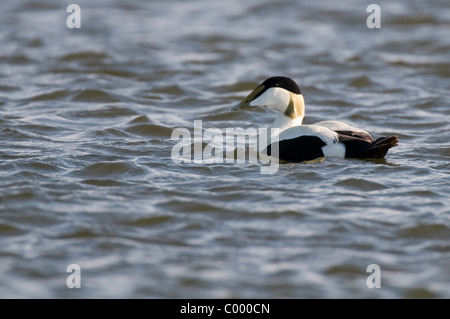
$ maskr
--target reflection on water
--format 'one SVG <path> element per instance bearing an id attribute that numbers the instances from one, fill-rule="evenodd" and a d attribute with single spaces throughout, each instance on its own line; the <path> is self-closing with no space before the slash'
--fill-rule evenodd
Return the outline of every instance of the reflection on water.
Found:
<path id="1" fill-rule="evenodd" d="M 81 9 L 81 29 L 67 29 L 67 3 L 50 0 L 41 1 L 21 0 L 2 3 L 0 13 L 0 231 L 1 240 L 0 297 L 51 298 L 131 298 L 333 298 L 337 297 L 390 298 L 450 297 L 448 287 L 450 255 L 449 180 L 449 63 L 450 44 L 448 37 L 450 10 L 445 0 L 397 3 L 377 2 L 381 9 L 381 29 L 369 29 L 366 24 L 368 3 L 320 1 L 312 3 L 257 1 L 150 1 L 77 1 Z M 306 103 L 306 124 L 336 118 L 379 135 L 398 135 L 401 143 L 381 161 L 327 159 L 304 164 L 281 164 L 276 175 L 261 175 L 259 163 L 173 163 L 171 131 L 180 127 L 193 131 L 194 120 L 203 120 L 203 128 L 267 127 L 275 115 L 271 111 L 230 112 L 229 107 L 239 101 L 261 81 L 272 75 L 290 76 L 300 84 Z M 79 264 L 82 276 L 82 289 L 70 289 L 66 287 L 67 265 Z M 369 289 L 366 284 L 369 264 L 380 265 L 382 289 Z"/>

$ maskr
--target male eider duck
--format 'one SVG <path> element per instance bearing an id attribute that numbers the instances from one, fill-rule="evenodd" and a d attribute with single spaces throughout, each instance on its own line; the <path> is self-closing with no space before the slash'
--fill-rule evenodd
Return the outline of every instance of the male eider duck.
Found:
<path id="1" fill-rule="evenodd" d="M 398 136 L 382 137 L 374 139 L 372 135 L 364 130 L 356 128 L 339 121 L 322 121 L 312 125 L 301 125 L 305 114 L 305 107 L 304 100 L 299 87 L 293 80 L 287 77 L 276 76 L 269 78 L 256 88 L 240 103 L 232 107 L 232 110 L 245 109 L 253 109 L 257 107 L 265 107 L 274 109 L 278 111 L 277 117 L 270 128 L 279 129 L 278 142 L 272 144 L 268 142 L 266 151 L 269 156 L 273 147 L 278 147 L 278 155 L 279 159 L 292 162 L 299 162 L 312 160 L 322 157 L 353 158 L 366 158 L 379 159 L 384 158 L 388 150 L 398 144 Z"/>

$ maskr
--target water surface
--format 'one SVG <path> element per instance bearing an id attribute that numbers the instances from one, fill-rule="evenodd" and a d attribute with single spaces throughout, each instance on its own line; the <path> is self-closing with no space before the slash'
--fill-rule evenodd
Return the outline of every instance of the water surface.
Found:
<path id="1" fill-rule="evenodd" d="M 78 1 L 82 11 L 81 29 L 67 29 L 67 1 L 7 1 L 0 6 L 0 297 L 7 298 L 450 298 L 450 207 L 449 203 L 450 73 L 450 9 L 446 1 L 378 2 L 381 9 L 381 29 L 369 29 L 366 24 L 368 1 L 317 1 L 308 4 L 295 1 L 126 1 Z M 311 163 L 281 164 L 276 175 L 261 174 L 259 163 L 173 163 L 171 131 L 181 126 L 193 132 L 194 120 L 202 120 L 203 128 L 264 127 L 271 123 L 275 113 L 265 110 L 253 112 L 232 112 L 228 110 L 263 80 L 274 75 L 290 76 L 299 83 L 306 102 L 305 123 L 335 119 L 363 128 L 379 136 L 397 134 L 401 144 L 389 152 L 385 161 L 327 159 Z M 81 289 L 69 289 L 66 285 L 68 264 L 78 264 L 81 269 Z M 366 284 L 369 264 L 379 264 L 381 271 L 381 288 L 369 289 Z"/>

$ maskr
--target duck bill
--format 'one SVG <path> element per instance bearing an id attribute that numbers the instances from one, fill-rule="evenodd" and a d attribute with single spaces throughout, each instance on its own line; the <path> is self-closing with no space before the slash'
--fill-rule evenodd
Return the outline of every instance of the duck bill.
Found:
<path id="1" fill-rule="evenodd" d="M 243 100 L 239 103 L 231 107 L 231 110 L 239 110 L 254 109 L 256 106 L 249 104 L 256 98 L 259 93 L 263 91 L 265 87 L 261 85 L 255 89 Z"/>
<path id="2" fill-rule="evenodd" d="M 252 106 L 248 103 L 245 102 L 245 100 L 237 104 L 236 104 L 233 106 L 231 108 L 232 111 L 240 110 L 244 110 L 254 108 L 254 106 Z"/>

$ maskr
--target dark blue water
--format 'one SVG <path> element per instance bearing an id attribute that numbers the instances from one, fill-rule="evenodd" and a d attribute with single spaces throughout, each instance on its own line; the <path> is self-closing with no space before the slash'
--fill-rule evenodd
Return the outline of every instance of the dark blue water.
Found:
<path id="1" fill-rule="evenodd" d="M 77 1 L 81 9 L 81 29 L 69 29 L 66 25 L 68 1 L 19 1 L 0 4 L 0 296 L 4 298 L 427 298 L 450 298 L 450 205 L 449 201 L 450 75 L 450 9 L 446 1 L 381 2 L 381 29 L 369 29 L 366 24 L 368 1 L 318 1 L 308 4 L 295 1 L 150 1 Z M 195 120 L 202 120 L 203 128 L 268 127 L 276 114 L 266 110 L 252 112 L 230 112 L 229 107 L 242 99 L 263 80 L 274 75 L 289 76 L 299 83 L 306 101 L 306 124 L 324 120 L 340 120 L 382 136 L 398 135 L 401 143 L 390 151 L 384 161 L 326 159 L 311 163 L 281 164 L 276 174 L 261 174 L 261 163 L 174 163 L 171 152 L 176 142 L 170 138 L 174 128 L 185 128 L 193 133 Z M 81 288 L 67 288 L 69 264 L 77 264 L 81 272 Z M 367 288 L 368 265 L 379 265 L 381 288 Z"/>

